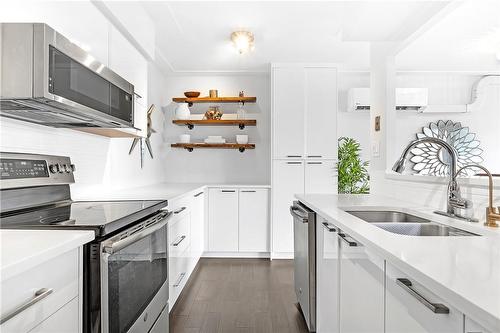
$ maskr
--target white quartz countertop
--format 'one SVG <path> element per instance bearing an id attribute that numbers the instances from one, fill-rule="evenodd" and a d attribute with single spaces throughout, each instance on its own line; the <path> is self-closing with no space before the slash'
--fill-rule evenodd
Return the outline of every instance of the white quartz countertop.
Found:
<path id="1" fill-rule="evenodd" d="M 79 193 L 73 197 L 73 200 L 87 201 L 102 200 L 171 200 L 185 195 L 191 192 L 200 191 L 206 188 L 270 188 L 270 185 L 262 184 L 217 184 L 195 183 L 159 183 L 145 186 L 128 188 L 107 190 L 105 189 L 96 189 Z"/>
<path id="2" fill-rule="evenodd" d="M 377 195 L 317 195 L 296 195 L 297 199 L 351 236 L 445 300 L 468 316 L 495 332 L 500 332 L 500 230 L 488 228 L 479 223 L 472 224 L 434 214 L 431 208 L 419 206 Z M 475 233 L 483 236 L 441 237 L 424 237 L 400 235 L 386 231 L 345 212 L 344 209 L 389 210 L 395 209 Z"/>
<path id="3" fill-rule="evenodd" d="M 0 280 L 4 281 L 36 266 L 44 262 L 91 241 L 94 239 L 94 231 L 56 230 L 6 230 L 4 229 L 0 231 L 0 247 L 1 251 L 0 258 Z"/>

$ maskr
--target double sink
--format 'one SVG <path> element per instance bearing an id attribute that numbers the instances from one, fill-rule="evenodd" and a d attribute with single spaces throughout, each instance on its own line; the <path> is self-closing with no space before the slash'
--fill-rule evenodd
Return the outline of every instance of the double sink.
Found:
<path id="1" fill-rule="evenodd" d="M 392 233 L 411 236 L 479 236 L 479 235 L 460 229 L 437 223 L 427 219 L 403 212 L 395 211 L 359 210 L 346 210 L 346 212 L 378 227 Z"/>

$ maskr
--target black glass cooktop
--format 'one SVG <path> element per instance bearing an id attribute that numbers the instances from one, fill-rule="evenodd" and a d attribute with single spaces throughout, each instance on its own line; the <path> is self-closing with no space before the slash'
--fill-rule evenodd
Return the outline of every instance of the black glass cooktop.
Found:
<path id="1" fill-rule="evenodd" d="M 167 201 L 157 200 L 149 200 L 145 201 L 106 201 L 84 202 L 71 202 L 14 212 L 2 214 L 0 221 L 0 228 L 7 229 L 43 229 L 47 228 L 64 229 L 69 228 L 94 230 L 97 236 L 103 236 L 111 233 L 154 213 L 162 208 L 167 207 Z"/>

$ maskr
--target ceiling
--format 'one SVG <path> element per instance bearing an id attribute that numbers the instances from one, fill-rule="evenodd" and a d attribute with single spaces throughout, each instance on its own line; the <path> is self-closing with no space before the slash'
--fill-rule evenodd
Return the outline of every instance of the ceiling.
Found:
<path id="1" fill-rule="evenodd" d="M 373 0 L 371 1 L 330 1 L 326 2 L 304 1 L 204 1 L 200 2 L 184 1 L 149 1 L 141 3 L 155 24 L 157 52 L 167 70 L 173 72 L 263 72 L 268 70 L 269 62 L 321 62 L 340 63 L 344 69 L 363 70 L 369 69 L 369 42 L 400 41 L 409 36 L 451 1 L 411 1 L 403 0 L 383 1 Z M 231 32 L 240 29 L 248 29 L 255 34 L 255 50 L 251 53 L 240 55 L 233 49 L 229 37 Z"/>
<path id="2" fill-rule="evenodd" d="M 464 71 L 479 72 L 500 71 L 500 60 L 495 57 L 496 53 L 500 51 L 500 0 L 470 0 L 464 2 L 412 42 L 409 46 L 400 52 L 396 59 L 398 68 L 406 70 L 453 71 Z"/>

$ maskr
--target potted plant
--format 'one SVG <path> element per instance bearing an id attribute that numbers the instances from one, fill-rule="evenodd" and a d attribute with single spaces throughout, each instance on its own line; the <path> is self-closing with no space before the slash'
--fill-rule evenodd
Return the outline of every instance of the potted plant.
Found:
<path id="1" fill-rule="evenodd" d="M 361 148 L 359 143 L 355 139 L 347 137 L 341 137 L 339 140 L 337 169 L 338 173 L 338 193 L 347 194 L 369 194 L 369 174 L 367 169 L 369 165 L 369 161 L 362 161 L 360 157 Z"/>

